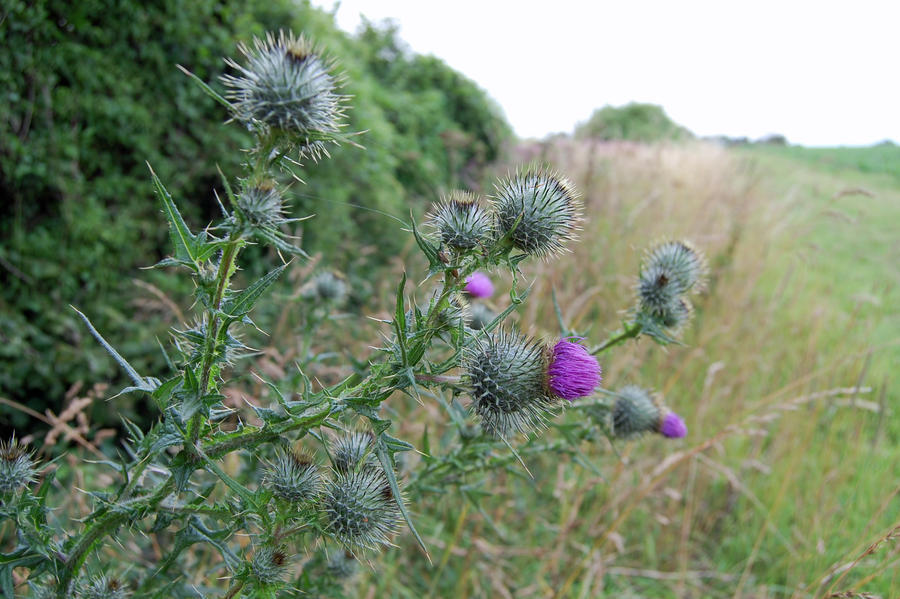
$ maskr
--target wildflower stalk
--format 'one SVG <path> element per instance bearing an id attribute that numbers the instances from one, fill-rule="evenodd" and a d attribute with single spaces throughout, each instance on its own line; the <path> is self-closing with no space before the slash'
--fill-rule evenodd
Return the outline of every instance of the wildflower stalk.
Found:
<path id="1" fill-rule="evenodd" d="M 603 352 L 626 341 L 626 340 L 638 337 L 641 333 L 643 328 L 640 323 L 635 322 L 633 323 L 626 323 L 622 329 L 612 334 L 606 341 L 590 350 L 590 354 L 597 355 Z"/>

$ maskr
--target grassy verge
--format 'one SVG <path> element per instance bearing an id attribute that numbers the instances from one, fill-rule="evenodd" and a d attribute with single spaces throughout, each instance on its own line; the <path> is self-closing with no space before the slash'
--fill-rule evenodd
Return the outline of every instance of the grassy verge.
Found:
<path id="1" fill-rule="evenodd" d="M 708 292 L 698 301 L 696 322 L 685 334 L 686 347 L 662 349 L 642 339 L 604 357 L 605 385 L 611 388 L 633 381 L 655 386 L 686 419 L 691 432 L 682 444 L 652 440 L 632 445 L 583 447 L 599 473 L 573 463 L 528 463 L 535 477 L 496 475 L 487 494 L 461 507 L 460 498 L 434 499 L 419 517 L 438 566 L 428 569 L 413 549 L 393 552 L 360 584 L 374 587 L 377 596 L 534 597 L 820 597 L 843 590 L 892 597 L 900 594 L 899 543 L 888 536 L 900 522 L 897 396 L 892 370 L 900 358 L 900 277 L 896 222 L 900 222 L 900 187 L 890 160 L 880 167 L 884 151 L 860 156 L 838 149 L 829 160 L 797 148 L 723 149 L 707 145 L 673 146 L 559 142 L 522 149 L 522 159 L 542 158 L 569 175 L 584 193 L 589 216 L 575 255 L 531 270 L 532 297 L 519 319 L 524 329 L 550 335 L 555 319 L 549 294 L 555 287 L 568 324 L 598 340 L 615 328 L 632 301 L 631 287 L 642 249 L 661 237 L 687 237 L 708 251 L 712 274 Z M 410 416 L 406 432 L 414 439 L 429 415 Z"/>

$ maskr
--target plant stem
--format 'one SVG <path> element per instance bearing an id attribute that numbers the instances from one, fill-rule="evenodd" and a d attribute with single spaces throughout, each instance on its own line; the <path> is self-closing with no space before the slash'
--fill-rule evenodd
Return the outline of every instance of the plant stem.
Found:
<path id="1" fill-rule="evenodd" d="M 626 324 L 622 330 L 615 333 L 602 344 L 592 349 L 590 353 L 596 355 L 597 355 L 610 348 L 623 342 L 628 339 L 637 337 L 642 331 L 642 326 L 636 322 L 631 324 Z"/>
<path id="2" fill-rule="evenodd" d="M 198 389 L 199 401 L 208 391 L 219 332 L 219 319 L 218 315 L 224 295 L 228 285 L 238 251 L 239 243 L 233 232 L 223 251 L 216 277 L 217 283 L 212 307 L 209 311 L 206 339 L 203 358 L 201 365 L 200 384 Z M 189 451 L 193 451 L 200 434 L 202 413 L 198 411 L 192 418 L 188 427 L 190 434 Z"/>
<path id="3" fill-rule="evenodd" d="M 118 527 L 133 517 L 140 511 L 136 505 L 133 509 L 125 511 L 107 512 L 89 524 L 67 554 L 62 572 L 57 583 L 57 598 L 63 599 L 67 597 L 71 585 L 95 544 L 103 537 L 113 533 Z M 174 478 L 171 476 L 144 500 L 134 503 L 144 503 L 149 507 L 155 507 L 171 490 L 174 484 Z"/>
<path id="4" fill-rule="evenodd" d="M 227 592 L 222 599 L 232 599 L 240 591 L 244 584 L 244 580 L 235 580 Z"/>

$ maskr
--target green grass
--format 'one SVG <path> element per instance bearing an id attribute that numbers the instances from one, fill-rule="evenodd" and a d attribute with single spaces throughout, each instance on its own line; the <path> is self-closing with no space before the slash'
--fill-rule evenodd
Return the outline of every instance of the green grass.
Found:
<path id="1" fill-rule="evenodd" d="M 706 249 L 713 269 L 709 292 L 697 302 L 697 322 L 684 334 L 687 347 L 659 348 L 644 339 L 603 356 L 606 387 L 636 380 L 660 390 L 687 421 L 691 432 L 685 442 L 668 443 L 657 439 L 618 447 L 622 460 L 606 444 L 582 447 L 603 477 L 579 465 L 551 459 L 528 462 L 535 480 L 501 473 L 490 476 L 487 496 L 463 510 L 460 497 L 425 498 L 417 507 L 420 526 L 440 567 L 429 568 L 410 542 L 386 554 L 362 585 L 375 584 L 378 596 L 651 597 L 823 597 L 837 591 L 871 592 L 884 597 L 900 596 L 899 543 L 889 539 L 854 565 L 853 561 L 900 522 L 900 459 L 895 365 L 900 362 L 900 250 L 896 223 L 900 221 L 900 184 L 896 148 L 809 150 L 760 146 L 728 150 L 705 146 L 589 145 L 560 141 L 544 155 L 584 191 L 589 220 L 575 255 L 531 269 L 532 295 L 519 317 L 525 329 L 552 335 L 555 320 L 549 297 L 555 287 L 568 323 L 598 339 L 614 328 L 631 301 L 631 280 L 642 248 L 660 237 L 687 236 Z M 405 426 L 409 432 L 435 420 L 414 412 Z"/>

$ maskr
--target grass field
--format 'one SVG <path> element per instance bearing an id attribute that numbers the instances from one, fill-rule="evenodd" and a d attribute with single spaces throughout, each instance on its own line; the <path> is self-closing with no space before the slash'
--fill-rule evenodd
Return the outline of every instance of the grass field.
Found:
<path id="1" fill-rule="evenodd" d="M 573 255 L 529 270 L 533 295 L 518 317 L 524 329 L 536 334 L 553 334 L 556 322 L 550 297 L 555 286 L 567 325 L 599 341 L 616 328 L 633 301 L 631 288 L 643 247 L 662 237 L 687 237 L 706 250 L 712 268 L 709 288 L 697 303 L 695 323 L 684 333 L 685 347 L 660 348 L 644 338 L 603 355 L 604 387 L 639 381 L 660 391 L 689 424 L 689 437 L 676 443 L 653 439 L 631 444 L 595 444 L 581 448 L 597 471 L 570 461 L 532 459 L 527 462 L 534 478 L 505 471 L 491 476 L 488 492 L 473 501 L 425 496 L 417 506 L 419 526 L 436 562 L 431 568 L 406 536 L 358 582 L 363 597 L 827 597 L 900 596 L 900 425 L 896 412 L 900 348 L 900 157 L 896 147 L 820 150 L 785 147 L 648 146 L 620 143 L 589 145 L 563 140 L 520 149 L 519 161 L 545 159 L 571 178 L 584 194 L 588 214 L 581 241 Z M 416 440 L 431 412 L 413 405 L 403 433 Z"/>

